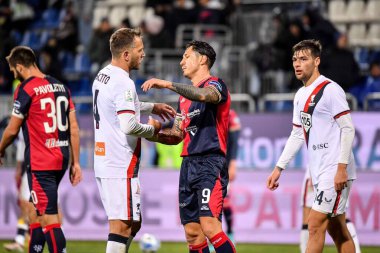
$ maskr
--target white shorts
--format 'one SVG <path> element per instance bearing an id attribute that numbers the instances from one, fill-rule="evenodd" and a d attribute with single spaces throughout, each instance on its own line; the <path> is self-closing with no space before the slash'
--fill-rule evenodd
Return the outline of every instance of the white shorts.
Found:
<path id="1" fill-rule="evenodd" d="M 341 214 L 345 213 L 347 208 L 347 204 L 351 187 L 354 180 L 349 180 L 346 187 L 342 190 L 338 192 L 334 189 L 334 186 L 330 187 L 326 189 L 320 188 L 316 184 L 315 186 L 314 203 L 313 201 L 312 209 L 319 212 L 327 214 L 331 217 L 334 217 Z"/>
<path id="2" fill-rule="evenodd" d="M 22 176 L 19 192 L 19 196 L 18 196 L 20 200 L 29 201 L 30 197 L 30 191 L 28 182 L 27 173 L 25 172 Z"/>
<path id="3" fill-rule="evenodd" d="M 140 184 L 138 178 L 98 178 L 97 176 L 96 180 L 102 202 L 109 220 L 128 220 L 141 221 L 141 212 L 140 208 L 141 204 L 140 191 Z"/>
<path id="4" fill-rule="evenodd" d="M 310 176 L 309 172 L 310 171 L 306 170 L 302 185 L 301 192 L 301 206 L 311 208 L 313 204 L 314 200 L 314 190 Z"/>

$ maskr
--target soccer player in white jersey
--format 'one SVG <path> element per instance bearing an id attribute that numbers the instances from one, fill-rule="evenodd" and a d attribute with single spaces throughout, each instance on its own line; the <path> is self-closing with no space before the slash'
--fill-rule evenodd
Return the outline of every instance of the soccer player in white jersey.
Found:
<path id="1" fill-rule="evenodd" d="M 129 75 L 131 70 L 138 69 L 145 55 L 141 32 L 135 29 L 121 28 L 113 33 L 110 39 L 110 48 L 112 56 L 111 64 L 100 70 L 95 79 L 92 87 L 93 97 L 95 138 L 94 166 L 96 179 L 102 202 L 109 220 L 109 232 L 106 253 L 123 253 L 128 252 L 129 245 L 141 226 L 140 189 L 138 175 L 141 147 L 141 137 L 150 138 L 161 129 L 161 125 L 159 121 L 150 118 L 147 125 L 140 123 L 140 113 L 151 113 L 159 115 L 162 119 L 168 119 L 177 113 L 173 108 L 165 104 L 144 103 L 139 101 L 134 84 Z"/>
<path id="2" fill-rule="evenodd" d="M 338 84 L 320 74 L 318 69 L 322 47 L 318 40 L 305 40 L 300 42 L 293 47 L 293 65 L 297 79 L 302 81 L 304 86 L 299 89 L 294 98 L 293 123 L 293 129 L 276 166 L 267 180 L 267 187 L 271 190 L 278 189 L 280 175 L 305 141 L 308 148 L 309 166 L 314 189 L 314 201 L 308 219 L 309 239 L 306 252 L 311 253 L 319 253 L 323 251 L 326 229 L 331 236 L 339 252 L 348 253 L 355 253 L 355 247 L 345 222 L 346 205 L 352 183 L 356 176 L 356 171 L 352 149 L 355 132 L 344 91 Z"/>
<path id="3" fill-rule="evenodd" d="M 313 185 L 311 180 L 309 168 L 306 168 L 301 190 L 301 196 L 302 218 L 302 227 L 300 235 L 300 252 L 305 253 L 309 236 L 308 231 L 308 227 L 307 220 L 313 204 L 314 200 L 314 192 Z M 355 253 L 361 253 L 360 245 L 359 240 L 354 223 L 350 219 L 346 217 L 346 224 L 355 245 Z M 347 210 L 349 205 L 349 198 L 347 201 Z"/>

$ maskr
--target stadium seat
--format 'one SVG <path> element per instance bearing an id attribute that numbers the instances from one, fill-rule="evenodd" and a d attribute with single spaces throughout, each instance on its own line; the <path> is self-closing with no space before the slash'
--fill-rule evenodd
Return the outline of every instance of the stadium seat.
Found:
<path id="1" fill-rule="evenodd" d="M 116 6 L 112 8 L 109 15 L 109 19 L 111 26 L 115 27 L 119 27 L 123 19 L 127 17 L 127 8 L 124 6 Z"/>
<path id="2" fill-rule="evenodd" d="M 134 5 L 136 6 L 131 6 L 128 10 L 128 15 L 130 23 L 131 21 L 131 26 L 134 27 L 139 26 L 141 23 L 145 16 L 145 9 L 146 9 L 144 5 Z"/>
<path id="3" fill-rule="evenodd" d="M 364 24 L 352 24 L 349 29 L 348 34 L 349 41 L 351 46 L 360 46 L 365 44 L 366 34 L 366 25 Z"/>
<path id="4" fill-rule="evenodd" d="M 346 17 L 349 19 L 346 21 L 359 21 L 365 19 L 364 17 L 365 13 L 365 2 L 361 0 L 355 0 L 353 1 L 349 1 L 347 6 L 346 15 Z"/>
<path id="5" fill-rule="evenodd" d="M 106 7 L 96 7 L 93 13 L 92 27 L 94 28 L 98 27 L 102 18 L 107 17 L 108 17 L 109 11 L 110 10 Z"/>
<path id="6" fill-rule="evenodd" d="M 380 43 L 380 24 L 376 23 L 372 23 L 369 28 L 365 41 L 366 41 L 366 46 L 373 47 L 377 47 Z"/>
<path id="7" fill-rule="evenodd" d="M 368 0 L 365 10 L 365 12 L 364 17 L 370 21 L 376 21 L 380 20 L 379 9 L 380 11 L 380 1 L 378 0 Z"/>
<path id="8" fill-rule="evenodd" d="M 345 1 L 341 0 L 331 0 L 328 6 L 328 13 L 329 19 L 333 22 L 345 21 L 346 9 L 346 5 Z"/>

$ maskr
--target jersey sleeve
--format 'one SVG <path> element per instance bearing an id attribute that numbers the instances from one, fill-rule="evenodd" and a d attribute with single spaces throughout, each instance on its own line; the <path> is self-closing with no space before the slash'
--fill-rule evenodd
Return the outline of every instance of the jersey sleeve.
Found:
<path id="1" fill-rule="evenodd" d="M 73 111 L 75 110 L 75 106 L 73 100 L 72 101 L 71 91 L 66 87 L 68 95 L 69 107 L 69 111 Z"/>
<path id="2" fill-rule="evenodd" d="M 135 102 L 137 98 L 136 96 L 137 96 L 136 92 L 133 86 L 132 87 L 133 81 L 129 81 L 132 83 L 126 83 L 122 85 L 119 85 L 115 86 L 115 88 L 113 92 L 113 101 L 114 101 L 117 114 L 128 112 L 132 112 L 134 113 L 136 109 L 135 106 Z"/>
<path id="3" fill-rule="evenodd" d="M 221 103 L 225 102 L 228 98 L 228 91 L 227 87 L 224 82 L 220 79 L 212 79 L 206 83 L 204 87 L 206 87 L 210 86 L 214 87 L 216 91 L 220 94 L 220 99 L 219 103 Z"/>
<path id="4" fill-rule="evenodd" d="M 293 126 L 297 127 L 301 127 L 302 126 L 301 122 L 299 106 L 298 107 L 299 101 L 299 92 L 297 92 L 294 99 L 293 104 L 293 115 L 292 122 Z"/>
<path id="5" fill-rule="evenodd" d="M 332 85 L 328 85 L 324 91 L 327 95 L 329 100 L 329 104 L 332 116 L 332 117 L 337 118 L 341 116 L 342 115 L 349 113 L 350 111 L 344 90 L 338 85 L 333 83 Z"/>
<path id="6" fill-rule="evenodd" d="M 23 86 L 19 85 L 15 92 L 14 97 L 14 103 L 13 108 L 12 115 L 23 119 L 27 114 L 29 110 L 31 103 L 31 97 L 23 88 Z"/>

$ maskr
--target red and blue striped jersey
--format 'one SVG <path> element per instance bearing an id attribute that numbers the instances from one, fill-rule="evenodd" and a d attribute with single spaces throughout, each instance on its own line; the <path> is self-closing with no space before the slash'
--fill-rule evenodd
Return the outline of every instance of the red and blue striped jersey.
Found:
<path id="1" fill-rule="evenodd" d="M 183 150 L 181 156 L 185 156 L 209 154 L 219 154 L 226 155 L 228 134 L 229 113 L 231 100 L 228 88 L 222 80 L 216 77 L 211 77 L 202 81 L 196 86 L 200 88 L 204 88 L 208 86 L 213 86 L 221 93 L 221 98 L 218 104 L 206 103 L 204 102 L 192 101 L 182 96 L 179 97 L 178 113 L 181 113 L 184 119 L 183 121 L 184 133 L 184 141 Z"/>
<path id="2" fill-rule="evenodd" d="M 20 84 L 17 88 L 14 95 L 14 107 L 11 115 L 24 119 L 22 127 L 26 146 L 25 153 L 25 164 L 28 168 L 34 171 L 55 170 L 63 170 L 68 167 L 70 138 L 69 117 L 69 112 L 75 109 L 71 97 L 70 93 L 67 87 L 52 77 L 45 76 L 45 78 L 31 77 Z"/>

